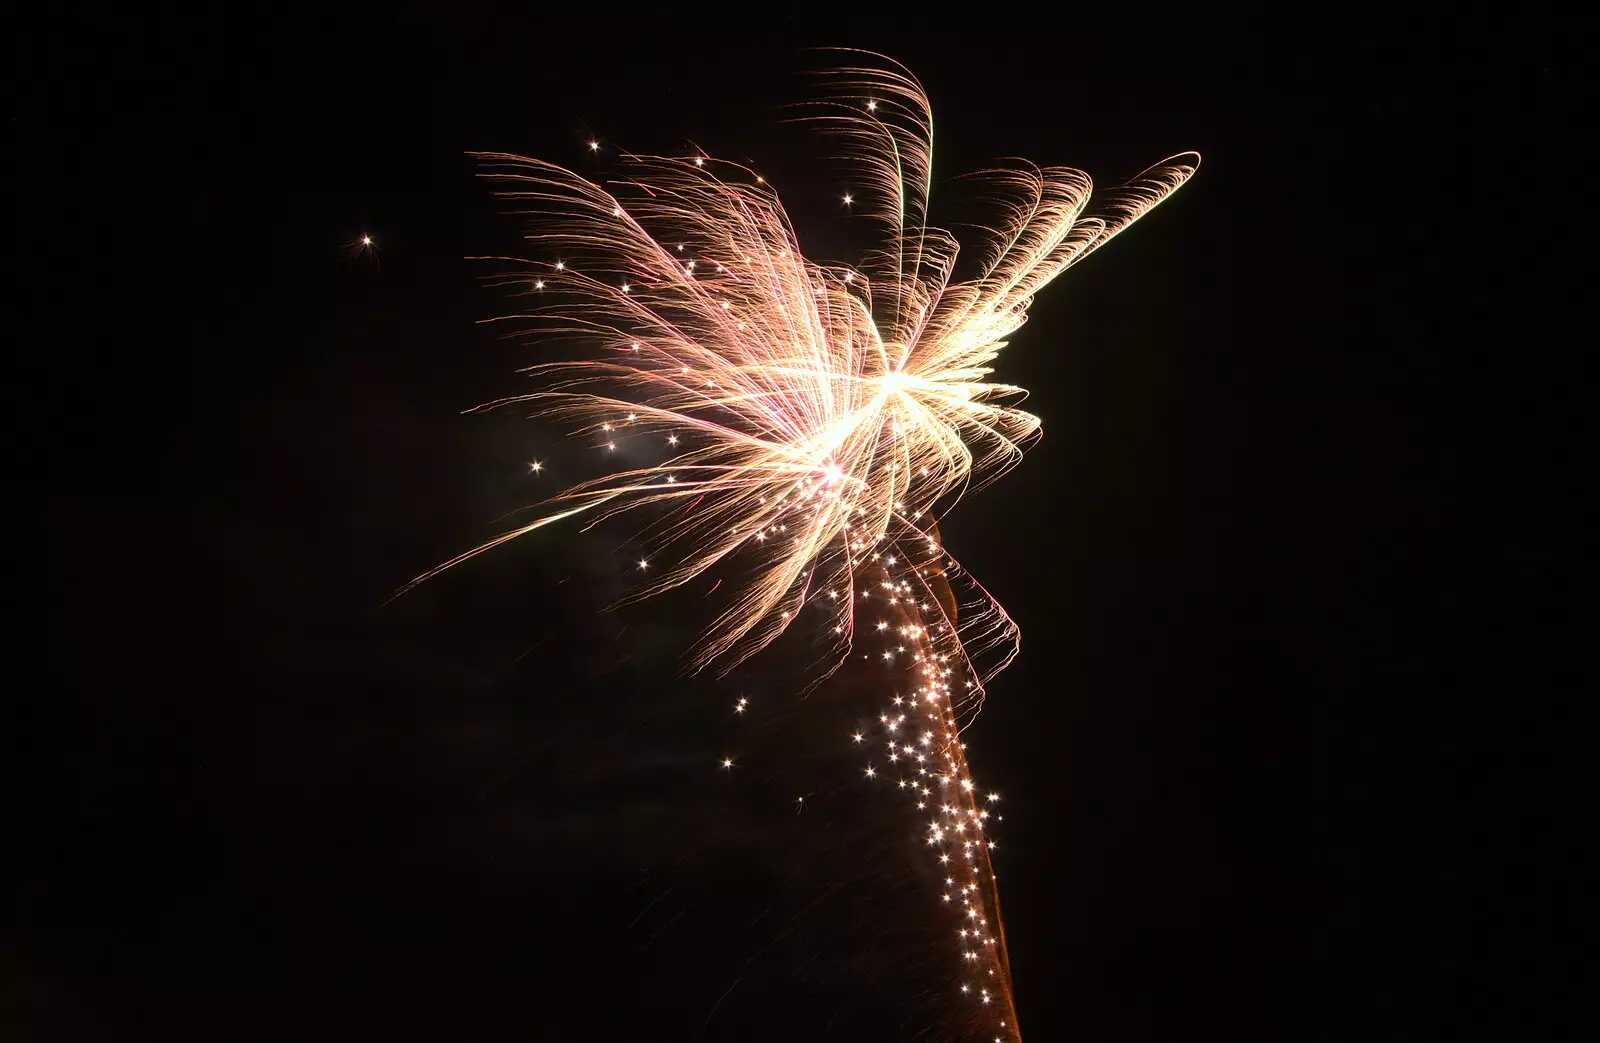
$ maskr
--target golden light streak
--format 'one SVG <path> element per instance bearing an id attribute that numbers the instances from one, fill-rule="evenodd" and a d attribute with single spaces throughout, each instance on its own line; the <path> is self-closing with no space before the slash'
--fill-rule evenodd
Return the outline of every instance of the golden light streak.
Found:
<path id="1" fill-rule="evenodd" d="M 542 294 L 530 310 L 488 321 L 587 346 L 585 358 L 529 366 L 538 389 L 478 408 L 531 402 L 539 415 L 571 423 L 576 437 L 603 453 L 658 458 L 570 486 L 544 502 L 541 516 L 418 577 L 414 584 L 535 529 L 582 514 L 594 522 L 647 507 L 635 600 L 712 576 L 728 599 L 690 653 L 691 666 L 730 668 L 776 639 L 808 606 L 820 606 L 835 668 L 870 634 L 881 669 L 910 674 L 914 691 L 893 701 L 911 712 L 883 714 L 887 761 L 862 767 L 866 782 L 890 771 L 921 809 L 938 806 L 927 839 L 949 874 L 942 899 L 961 915 L 961 991 L 999 1008 L 982 1037 L 1019 1038 L 985 823 L 999 794 L 978 795 L 958 734 L 982 705 L 985 684 L 1017 651 L 1017 628 L 1007 614 L 941 547 L 932 519 L 1015 464 L 1041 425 L 1018 405 L 1023 389 L 991 379 L 996 361 L 1039 290 L 1151 210 L 1195 173 L 1200 157 L 1181 153 L 1096 198 L 1089 176 L 1075 169 L 1017 163 L 982 173 L 980 193 L 1000 206 L 995 225 L 968 237 L 979 263 L 957 280 L 958 238 L 928 223 L 934 117 L 922 87 L 904 68 L 879 56 L 847 51 L 854 65 L 827 74 L 827 93 L 802 116 L 835 140 L 854 167 L 842 204 L 877 240 L 854 266 L 810 261 L 773 186 L 742 164 L 710 157 L 619 156 L 619 176 L 602 185 L 549 162 L 503 153 L 478 153 L 484 176 L 517 213 L 532 217 L 528 240 L 539 252 L 507 277 Z M 856 732 L 851 743 L 869 750 L 879 739 Z"/>

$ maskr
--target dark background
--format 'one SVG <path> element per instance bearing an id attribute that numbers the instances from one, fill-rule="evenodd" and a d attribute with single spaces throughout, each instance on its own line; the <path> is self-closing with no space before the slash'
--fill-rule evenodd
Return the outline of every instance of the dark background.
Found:
<path id="1" fill-rule="evenodd" d="M 726 13 L 455 4 L 445 10 L 140 17 L 87 10 L 19 47 L 15 120 L 31 185 L 14 206 L 44 287 L 21 307 L 41 320 L 49 426 L 20 445 L 47 463 L 50 613 L 37 773 L 20 783 L 42 829 L 17 847 L 17 910 L 4 975 L 20 1038 L 840 1039 L 939 1038 L 940 945 L 892 916 L 923 901 L 889 812 L 842 784 L 857 766 L 828 752 L 849 705 L 789 702 L 784 655 L 720 682 L 671 676 L 692 615 L 600 612 L 619 581 L 604 535 L 570 532 L 504 550 L 385 607 L 394 586 L 495 531 L 495 518 L 537 496 L 525 462 L 562 459 L 554 435 L 511 415 L 460 415 L 509 389 L 533 352 L 473 325 L 501 305 L 462 256 L 515 250 L 515 228 L 474 179 L 467 149 L 511 150 L 595 170 L 585 140 L 650 152 L 695 143 L 784 171 L 803 240 L 831 222 L 776 106 L 808 97 L 802 47 L 843 44 L 890 53 L 922 77 L 936 108 L 938 169 L 951 176 L 1007 154 L 1081 167 L 1106 184 L 1184 148 L 1205 154 L 1200 174 L 1167 204 L 1040 296 L 999 377 L 1031 389 L 1046 435 L 1020 468 L 945 523 L 947 544 L 1020 621 L 1025 648 L 969 736 L 975 773 L 1008 796 L 999 867 L 1021 1024 L 1032 1040 L 1450 1039 L 1487 1024 L 1530 1030 L 1576 982 L 1547 952 L 1566 932 L 1565 846 L 1548 805 L 1509 796 L 1553 761 L 1507 712 L 1520 701 L 1575 686 L 1510 646 L 1567 624 L 1560 596 L 1477 600 L 1508 575 L 1529 591 L 1563 588 L 1549 543 L 1509 538 L 1498 523 L 1551 477 L 1583 473 L 1554 420 L 1580 388 L 1542 348 L 1539 308 L 1503 339 L 1490 314 L 1515 294 L 1497 256 L 1537 257 L 1561 237 L 1527 205 L 1559 188 L 1520 177 L 1554 158 L 1558 100 L 1574 77 L 1547 22 L 1347 23 L 1016 11 Z M 759 711 L 738 732 L 726 709 L 740 693 Z M 713 770 L 729 750 L 751 769 L 739 780 Z M 373 234 L 377 259 L 343 248 Z M 785 802 L 816 794 L 804 820 Z"/>

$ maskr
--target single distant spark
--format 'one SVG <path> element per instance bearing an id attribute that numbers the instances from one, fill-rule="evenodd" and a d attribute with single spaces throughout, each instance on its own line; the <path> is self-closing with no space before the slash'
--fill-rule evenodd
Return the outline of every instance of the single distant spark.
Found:
<path id="1" fill-rule="evenodd" d="M 858 609 L 875 600 L 878 658 L 915 714 L 883 713 L 888 759 L 919 810 L 940 807 L 928 835 L 948 873 L 942 900 L 961 916 L 962 994 L 983 971 L 982 1005 L 1000 998 L 999 1038 L 1019 1039 L 987 837 L 959 729 L 982 704 L 985 684 L 1017 651 L 1017 628 L 1001 606 L 964 573 L 939 543 L 932 515 L 1009 469 L 1039 432 L 1040 420 L 1017 406 L 1024 390 L 989 379 L 1007 339 L 1023 325 L 1035 294 L 1160 203 L 1195 173 L 1200 157 L 1189 152 L 1161 162 L 1091 203 L 1092 181 L 1080 170 L 1016 163 L 978 175 L 998 217 L 967 246 L 980 260 L 974 275 L 956 280 L 957 238 L 927 222 L 932 172 L 932 110 L 916 78 L 885 58 L 850 51 L 863 65 L 834 72 L 834 89 L 809 116 L 858 164 L 842 203 L 881 239 L 854 267 L 808 260 L 774 189 L 746 166 L 704 157 L 620 156 L 624 176 L 600 184 L 553 164 L 504 153 L 480 153 L 484 174 L 519 211 L 537 213 L 533 239 L 548 252 L 511 279 L 546 293 L 505 321 L 587 341 L 590 357 L 530 366 L 539 389 L 480 407 L 533 402 L 537 414 L 570 422 L 587 442 L 615 454 L 617 425 L 650 438 L 622 470 L 571 486 L 545 501 L 543 515 L 425 573 L 406 588 L 510 540 L 578 514 L 604 520 L 644 506 L 654 508 L 638 598 L 675 588 L 718 568 L 714 591 L 728 578 L 731 595 L 691 652 L 691 665 L 732 667 L 776 639 L 809 603 L 825 609 L 835 669 L 861 638 Z M 856 730 L 851 741 L 869 750 L 879 740 Z"/>
<path id="2" fill-rule="evenodd" d="M 371 234 L 364 233 L 343 244 L 343 250 L 350 258 L 368 258 L 376 262 L 378 258 L 378 253 L 374 238 Z"/>

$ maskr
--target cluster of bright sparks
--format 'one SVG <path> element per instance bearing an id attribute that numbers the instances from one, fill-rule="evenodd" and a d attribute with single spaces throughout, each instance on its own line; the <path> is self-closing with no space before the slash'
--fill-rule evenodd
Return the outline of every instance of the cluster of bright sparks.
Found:
<path id="1" fill-rule="evenodd" d="M 1015 164 L 983 174 L 984 198 L 999 214 L 982 235 L 973 275 L 956 280 L 958 240 L 926 222 L 932 171 L 932 113 L 922 87 L 905 70 L 878 56 L 858 56 L 859 66 L 828 73 L 826 95 L 803 114 L 838 143 L 853 183 L 838 199 L 852 220 L 870 227 L 876 245 L 854 266 L 809 261 L 771 184 L 748 166 L 698 153 L 676 157 L 619 154 L 617 176 L 603 185 L 550 163 L 499 153 L 480 155 L 485 174 L 514 211 L 534 218 L 526 239 L 538 258 L 495 258 L 515 267 L 503 279 L 529 307 L 493 320 L 509 333 L 579 343 L 582 357 L 530 366 L 538 390 L 482 407 L 531 402 L 538 415 L 568 422 L 581 442 L 622 465 L 547 499 L 539 516 L 414 581 L 564 518 L 600 520 L 638 509 L 647 515 L 632 558 L 641 598 L 699 580 L 722 592 L 716 617 L 692 650 L 691 664 L 730 667 L 771 643 L 810 605 L 823 616 L 824 675 L 854 654 L 886 662 L 893 682 L 874 735 L 855 733 L 850 740 L 870 753 L 863 777 L 894 782 L 928 818 L 926 842 L 943 871 L 942 902 L 953 908 L 962 982 L 986 1037 L 1018 1038 L 986 828 L 998 795 L 980 793 L 967 768 L 960 729 L 981 706 L 985 682 L 1016 653 L 1017 629 L 1003 609 L 944 552 L 933 521 L 969 489 L 986 484 L 1019 460 L 1040 420 L 1017 407 L 1022 389 L 990 380 L 994 359 L 1023 322 L 1034 293 L 1159 203 L 1195 171 L 1199 157 L 1184 153 L 1091 202 L 1091 180 L 1078 170 Z"/>

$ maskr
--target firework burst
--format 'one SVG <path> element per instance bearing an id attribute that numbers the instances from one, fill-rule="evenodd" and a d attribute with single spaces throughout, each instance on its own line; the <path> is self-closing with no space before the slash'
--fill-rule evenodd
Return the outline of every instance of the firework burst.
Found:
<path id="1" fill-rule="evenodd" d="M 1080 170 L 1015 163 L 976 176 L 1001 216 L 968 247 L 980 253 L 973 275 L 957 279 L 958 238 L 929 224 L 933 129 L 931 108 L 921 85 L 906 70 L 878 56 L 852 53 L 853 66 L 826 74 L 824 95 L 801 113 L 838 144 L 853 173 L 842 202 L 872 226 L 876 245 L 853 266 L 809 260 L 774 187 L 748 167 L 700 153 L 673 157 L 620 155 L 618 177 L 602 185 L 551 163 L 500 153 L 479 154 L 484 175 L 515 213 L 528 215 L 534 259 L 498 258 L 528 309 L 491 320 L 514 334 L 581 342 L 583 357 L 529 367 L 538 389 L 479 408 L 521 403 L 568 425 L 600 455 L 653 439 L 666 459 L 575 484 L 543 503 L 536 518 L 420 576 L 412 585 L 521 535 L 577 515 L 594 522 L 648 507 L 634 558 L 640 599 L 715 573 L 727 599 L 690 654 L 691 666 L 729 668 L 772 642 L 811 605 L 821 605 L 833 665 L 866 645 L 910 681 L 882 708 L 882 735 L 850 737 L 869 753 L 863 776 L 903 789 L 928 820 L 928 845 L 947 882 L 941 898 L 959 922 L 959 983 L 984 1038 L 1018 1038 L 985 827 L 995 798 L 976 790 L 959 732 L 981 704 L 985 683 L 1017 650 L 1018 630 L 1000 605 L 960 570 L 940 545 L 934 518 L 1017 462 L 1041 422 L 1019 407 L 1023 389 L 992 380 L 993 365 L 1039 290 L 1149 211 L 1194 174 L 1199 156 L 1178 155 L 1099 196 Z"/>

